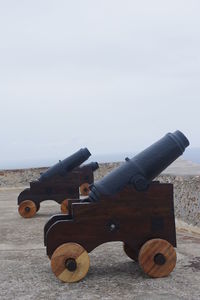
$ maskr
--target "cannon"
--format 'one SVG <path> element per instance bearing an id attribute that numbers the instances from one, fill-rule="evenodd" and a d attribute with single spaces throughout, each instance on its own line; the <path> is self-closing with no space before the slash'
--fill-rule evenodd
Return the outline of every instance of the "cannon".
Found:
<path id="1" fill-rule="evenodd" d="M 18 197 L 18 211 L 21 216 L 25 218 L 30 218 L 34 216 L 39 209 L 41 201 L 49 200 L 53 200 L 60 204 L 61 204 L 61 213 L 67 213 L 68 209 L 68 199 L 75 199 L 79 198 L 79 193 L 83 196 L 87 196 L 89 192 L 89 185 L 94 182 L 94 177 L 93 172 L 99 168 L 98 163 L 96 162 L 92 162 L 88 164 L 80 165 L 87 160 L 91 155 L 88 149 L 84 148 L 85 149 L 81 149 L 69 157 L 49 168 L 48 170 L 41 175 L 39 179 L 34 181 L 30 182 L 30 188 L 27 188 L 20 193 Z"/>
<path id="2" fill-rule="evenodd" d="M 156 278 L 168 276 L 173 270 L 176 264 L 176 238 L 173 193 L 173 184 L 169 183 L 161 183 L 154 179 L 167 167 L 183 153 L 189 142 L 183 133 L 178 130 L 173 133 L 169 133 L 151 146 L 131 159 L 126 158 L 124 163 L 104 177 L 90 186 L 90 191 L 88 197 L 83 200 L 79 199 L 75 199 L 69 200 L 69 211 L 67 215 L 55 215 L 51 217 L 44 227 L 44 242 L 47 254 L 51 261 L 51 267 L 53 272 L 57 278 L 64 282 L 75 282 L 83 279 L 86 275 L 89 269 L 90 262 L 88 253 L 103 243 L 114 241 L 119 241 L 123 242 L 124 251 L 127 256 L 136 262 L 138 262 L 144 273 L 153 278 Z"/>

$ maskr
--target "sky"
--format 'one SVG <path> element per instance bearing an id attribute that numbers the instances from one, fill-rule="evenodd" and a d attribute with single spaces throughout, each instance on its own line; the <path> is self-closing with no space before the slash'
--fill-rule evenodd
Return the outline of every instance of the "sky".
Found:
<path id="1" fill-rule="evenodd" d="M 200 125 L 200 2 L 189 0 L 147 1 L 108 0 L 62 1 L 40 0 L 28 1 L 0 0 L 0 136 L 1 142 L 0 169 L 40 164 L 65 158 L 82 147 L 87 147 L 93 155 L 141 151 L 167 133 L 180 129 L 190 140 L 191 147 L 200 147 L 199 129 Z"/>

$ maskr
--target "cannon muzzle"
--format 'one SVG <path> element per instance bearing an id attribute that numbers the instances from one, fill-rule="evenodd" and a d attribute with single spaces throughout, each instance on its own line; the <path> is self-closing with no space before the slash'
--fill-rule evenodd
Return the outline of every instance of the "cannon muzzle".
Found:
<path id="1" fill-rule="evenodd" d="M 169 133 L 133 158 L 132 159 L 126 158 L 126 161 L 121 166 L 117 168 L 100 180 L 96 182 L 90 186 L 89 201 L 98 201 L 101 195 L 113 195 L 117 193 L 123 189 L 126 185 L 131 184 L 139 191 L 143 191 L 147 190 L 151 181 L 156 177 L 167 167 L 181 155 L 189 144 L 188 140 L 183 133 L 177 130 L 173 133 Z"/>
<path id="2" fill-rule="evenodd" d="M 50 168 L 44 173 L 40 176 L 39 181 L 43 181 L 53 177 L 57 175 L 64 176 L 75 168 L 79 166 L 88 159 L 91 155 L 91 154 L 87 148 L 83 148 L 81 149 L 62 161 L 60 161 L 56 164 Z"/>

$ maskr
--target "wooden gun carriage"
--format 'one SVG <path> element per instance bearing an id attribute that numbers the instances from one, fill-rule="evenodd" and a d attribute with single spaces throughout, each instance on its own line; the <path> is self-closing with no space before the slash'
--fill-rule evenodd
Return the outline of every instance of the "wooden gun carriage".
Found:
<path id="1" fill-rule="evenodd" d="M 60 204 L 61 204 L 61 213 L 67 213 L 68 209 L 68 199 L 75 199 L 79 198 L 79 194 L 85 196 L 87 196 L 89 192 L 89 185 L 94 182 L 94 176 L 93 172 L 99 167 L 97 162 L 93 162 L 85 165 L 78 166 L 83 162 L 91 155 L 87 148 L 81 149 L 71 156 L 62 161 L 50 168 L 44 173 L 40 176 L 39 180 L 37 180 L 30 182 L 30 187 L 21 192 L 18 197 L 19 213 L 22 217 L 29 218 L 34 216 L 40 207 L 40 203 L 46 200 L 53 200 Z"/>
<path id="2" fill-rule="evenodd" d="M 80 280 L 85 277 L 89 269 L 90 262 L 88 253 L 103 243 L 114 241 L 119 241 L 123 242 L 124 251 L 133 261 L 138 261 L 140 266 L 146 274 L 152 277 L 163 277 L 169 275 L 173 270 L 176 264 L 176 236 L 173 197 L 173 184 L 164 184 L 153 180 L 157 175 L 181 154 L 189 144 L 188 140 L 179 130 L 172 134 L 168 134 L 156 143 L 132 159 L 127 159 L 123 165 L 113 171 L 102 179 L 94 183 L 90 188 L 89 197 L 83 200 L 69 200 L 69 213 L 66 215 L 55 215 L 47 222 L 44 228 L 44 243 L 46 247 L 47 254 L 51 260 L 51 267 L 56 277 L 65 282 L 75 282 Z"/>

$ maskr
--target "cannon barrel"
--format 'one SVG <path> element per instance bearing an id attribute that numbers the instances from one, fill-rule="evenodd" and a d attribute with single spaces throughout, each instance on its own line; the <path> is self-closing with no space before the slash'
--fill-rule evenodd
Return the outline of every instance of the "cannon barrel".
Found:
<path id="1" fill-rule="evenodd" d="M 58 175 L 63 176 L 67 174 L 67 173 L 71 171 L 75 168 L 79 166 L 91 156 L 91 154 L 87 148 L 83 148 L 73 154 L 67 158 L 63 160 L 58 162 L 58 163 L 51 167 L 44 173 L 40 176 L 39 181 L 43 181 L 53 177 L 54 176 Z"/>
<path id="2" fill-rule="evenodd" d="M 127 184 L 132 184 L 138 191 L 142 191 L 147 190 L 151 181 L 156 177 L 167 167 L 181 155 L 189 144 L 188 140 L 183 133 L 177 130 L 173 133 L 169 133 L 133 158 L 132 159 L 126 158 L 126 161 L 122 165 L 111 172 L 103 178 L 90 186 L 89 201 L 98 201 L 101 195 L 113 195 L 117 193 L 123 189 Z"/>
<path id="3" fill-rule="evenodd" d="M 90 162 L 92 163 L 85 164 L 79 167 L 82 168 L 87 167 L 91 168 L 92 172 L 95 172 L 98 168 L 99 170 L 99 164 L 96 162 Z"/>

